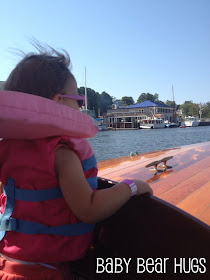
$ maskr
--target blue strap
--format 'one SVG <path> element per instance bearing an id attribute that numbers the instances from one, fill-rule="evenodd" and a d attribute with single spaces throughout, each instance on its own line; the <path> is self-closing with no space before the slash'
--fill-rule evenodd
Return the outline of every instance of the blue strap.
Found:
<path id="1" fill-rule="evenodd" d="M 94 154 L 93 156 L 92 156 L 89 158 L 82 161 L 82 167 L 84 172 L 93 168 L 97 166 L 97 162 Z"/>
<path id="2" fill-rule="evenodd" d="M 9 218 L 11 219 L 4 219 L 2 220 L 0 230 L 7 231 L 12 231 L 19 232 L 21 233 L 34 235 L 35 234 L 49 234 L 67 236 L 72 236 L 85 234 L 92 231 L 94 228 L 94 224 L 90 224 L 80 223 L 64 225 L 53 227 L 49 227 L 45 225 L 29 221 L 21 220 L 13 218 Z"/>
<path id="3" fill-rule="evenodd" d="M 3 214 L 1 214 L 1 206 L 0 208 L 0 226 L 1 224 L 1 220 L 3 216 Z M 0 235 L 1 237 L 1 232 Z"/>
<path id="4" fill-rule="evenodd" d="M 63 197 L 61 190 L 59 187 L 55 187 L 57 188 L 46 189 L 38 190 L 31 190 L 21 189 L 15 188 L 15 199 L 18 200 L 34 202 L 48 200 L 52 199 L 61 198 Z"/>
<path id="5" fill-rule="evenodd" d="M 1 216 L 0 225 L 1 227 L 3 221 L 5 220 L 9 220 L 13 212 L 14 206 L 14 195 L 15 191 L 14 180 L 8 177 L 7 186 L 8 187 L 4 188 L 5 195 L 7 196 L 6 205 L 4 211 L 4 212 Z M 0 241 L 4 238 L 6 231 L 0 228 Z"/>
<path id="6" fill-rule="evenodd" d="M 15 188 L 15 193 L 14 198 L 17 200 L 33 202 L 38 202 L 52 199 L 63 198 L 63 195 L 61 190 L 60 187 L 55 187 L 57 188 L 45 189 L 39 190 L 35 190 L 21 189 Z M 91 188 L 97 188 L 98 186 L 97 177 L 93 177 L 91 178 L 87 178 L 87 181 Z M 5 191 L 5 187 L 3 184 L 3 188 Z"/>
<path id="7" fill-rule="evenodd" d="M 62 195 L 60 188 L 47 189 L 43 190 L 29 190 L 19 189 L 15 188 L 14 180 L 9 177 L 6 186 L 3 185 L 5 195 L 7 198 L 5 209 L 3 214 L 4 215 L 0 214 L 0 241 L 4 238 L 6 231 L 12 231 L 29 234 L 49 234 L 67 236 L 71 236 L 84 234 L 90 232 L 94 229 L 94 225 L 90 224 L 80 223 L 63 225 L 54 227 L 49 227 L 45 225 L 34 222 L 21 220 L 13 218 L 11 216 L 13 212 L 15 199 L 26 201 L 39 201 L 61 197 Z M 96 184 L 97 177 L 95 177 L 90 180 L 90 184 Z"/>
<path id="8" fill-rule="evenodd" d="M 95 156 L 95 155 L 91 156 L 90 158 L 86 159 L 81 162 L 82 163 L 82 167 L 84 172 L 89 170 L 97 166 L 97 162 Z M 91 177 L 93 178 L 88 178 L 86 179 L 91 188 L 98 188 L 98 184 L 97 177 Z"/>
<path id="9" fill-rule="evenodd" d="M 88 178 L 86 179 L 88 183 L 92 189 L 94 188 L 98 188 L 98 178 L 96 177 L 91 177 L 93 178 Z"/>

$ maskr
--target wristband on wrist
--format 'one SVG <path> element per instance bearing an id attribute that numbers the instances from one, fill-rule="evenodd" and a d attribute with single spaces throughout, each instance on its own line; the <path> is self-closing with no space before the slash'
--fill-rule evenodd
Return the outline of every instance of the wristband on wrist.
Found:
<path id="1" fill-rule="evenodd" d="M 124 183 L 128 185 L 129 185 L 130 189 L 131 189 L 132 195 L 131 196 L 135 195 L 137 192 L 137 187 L 135 183 L 136 182 L 131 181 L 133 180 L 126 179 L 124 180 L 120 183 Z"/>

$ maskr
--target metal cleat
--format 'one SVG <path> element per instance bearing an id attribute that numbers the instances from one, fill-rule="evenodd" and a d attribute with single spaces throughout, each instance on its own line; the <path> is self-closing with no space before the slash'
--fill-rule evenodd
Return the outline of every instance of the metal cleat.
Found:
<path id="1" fill-rule="evenodd" d="M 156 175 L 158 171 L 159 172 L 163 172 L 163 170 L 161 170 L 157 169 L 158 164 L 162 162 L 161 160 L 157 161 L 154 161 L 150 163 L 145 166 L 147 168 L 153 166 L 155 167 L 151 169 L 148 170 L 155 173 Z"/>
<path id="2" fill-rule="evenodd" d="M 173 166 L 169 166 L 166 164 L 168 160 L 172 159 L 173 157 L 174 156 L 169 156 L 157 161 L 154 161 L 150 163 L 145 166 L 147 168 L 153 166 L 155 167 L 151 169 L 148 170 L 155 173 L 156 175 L 158 172 L 162 172 L 166 170 L 167 169 L 171 169 L 172 167 Z M 163 165 L 159 165 L 159 164 L 163 162 Z M 164 170 L 159 169 L 157 168 L 161 168 Z"/>

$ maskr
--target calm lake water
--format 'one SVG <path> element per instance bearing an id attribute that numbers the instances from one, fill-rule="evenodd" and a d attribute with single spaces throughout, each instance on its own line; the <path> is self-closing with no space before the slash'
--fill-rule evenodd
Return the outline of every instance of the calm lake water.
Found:
<path id="1" fill-rule="evenodd" d="M 180 146 L 198 143 L 210 141 L 210 126 L 203 126 L 199 127 L 175 128 L 151 129 L 130 130 L 112 131 L 111 130 L 105 131 L 100 131 L 92 138 L 88 139 L 91 144 L 96 156 L 97 161 L 119 157 L 128 156 L 131 152 L 135 153 L 136 152 L 140 153 L 147 152 L 176 147 L 180 147 Z"/>

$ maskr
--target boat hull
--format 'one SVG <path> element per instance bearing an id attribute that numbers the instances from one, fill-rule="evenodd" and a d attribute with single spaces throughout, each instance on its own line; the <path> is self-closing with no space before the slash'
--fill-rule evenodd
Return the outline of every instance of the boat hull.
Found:
<path id="1" fill-rule="evenodd" d="M 142 124 L 144 125 L 140 125 L 140 129 L 154 129 L 165 128 L 166 127 L 165 124 L 144 124 L 146 125 Z"/>
<path id="2" fill-rule="evenodd" d="M 195 121 L 185 121 L 185 126 L 190 127 L 197 127 L 199 124 L 199 122 Z"/>
<path id="3" fill-rule="evenodd" d="M 108 126 L 106 125 L 98 125 L 98 127 L 99 131 L 103 131 L 108 130 Z"/>
<path id="4" fill-rule="evenodd" d="M 98 224 L 95 233 L 94 242 L 85 259 L 79 262 L 74 263 L 72 267 L 73 273 L 82 279 L 110 279 L 114 280 L 123 279 L 131 280 L 138 279 L 177 279 L 208 279 L 207 275 L 189 273 L 187 274 L 180 273 L 179 268 L 176 267 L 177 273 L 174 273 L 175 266 L 175 262 L 181 262 L 184 258 L 188 263 L 193 258 L 203 258 L 207 259 L 209 255 L 210 237 L 209 227 L 205 224 L 192 216 L 168 203 L 154 196 L 143 195 L 131 198 L 118 212 L 108 219 Z M 129 266 L 129 274 L 124 271 L 120 273 L 96 273 L 97 269 L 97 257 L 105 261 L 108 257 L 115 261 L 115 258 L 127 259 L 131 258 Z M 140 259 L 141 261 L 161 259 L 162 261 L 167 257 L 167 263 L 165 269 L 165 273 L 150 273 L 146 271 L 143 273 L 137 273 L 138 268 L 137 264 Z M 99 180 L 99 188 L 102 189 L 112 186 L 114 182 L 103 180 Z"/>
<path id="5" fill-rule="evenodd" d="M 210 234 L 209 228 L 210 222 L 210 182 L 209 178 L 210 164 L 210 142 L 208 142 L 148 153 L 102 161 L 98 163 L 99 176 L 110 179 L 99 179 L 99 189 L 112 186 L 115 182 L 128 178 L 138 179 L 146 181 L 150 184 L 154 192 L 154 196 L 143 195 L 131 198 L 115 215 L 96 225 L 94 241 L 86 257 L 82 260 L 72 264 L 72 269 L 75 279 L 88 280 L 133 280 L 137 279 L 156 280 L 191 280 L 195 279 L 204 280 L 210 279 L 208 270 L 204 273 L 194 273 L 188 269 L 193 266 L 191 261 L 205 260 L 206 269 L 209 262 Z M 117 258 L 131 259 L 128 273 L 124 270 L 120 273 L 97 273 L 97 258 L 101 258 L 105 263 L 108 257 L 113 261 Z M 137 273 L 137 263 L 138 259 L 146 262 L 149 258 L 150 262 L 163 259 L 168 258 L 165 272 Z M 166 164 L 173 167 L 163 172 L 154 173 L 145 168 L 150 162 L 173 156 Z M 180 262 L 187 272 L 181 271 L 175 265 L 176 261 Z"/>

